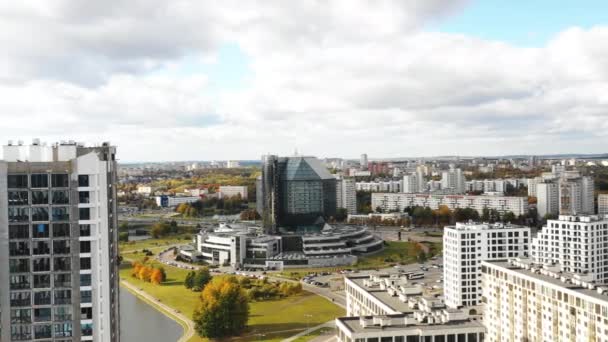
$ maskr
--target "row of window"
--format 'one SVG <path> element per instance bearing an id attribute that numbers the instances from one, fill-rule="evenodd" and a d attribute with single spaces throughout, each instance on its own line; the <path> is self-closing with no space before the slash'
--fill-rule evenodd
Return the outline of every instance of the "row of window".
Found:
<path id="1" fill-rule="evenodd" d="M 25 224 L 13 225 L 9 225 L 9 237 L 11 240 L 26 239 L 34 238 L 35 239 L 43 239 L 52 237 L 55 238 L 61 238 L 70 237 L 71 234 L 70 229 L 70 224 L 66 223 L 57 223 L 49 224 L 40 223 L 31 225 Z M 91 235 L 91 227 L 87 224 L 81 224 L 79 227 L 79 236 L 84 237 Z"/>
<path id="2" fill-rule="evenodd" d="M 12 223 L 24 222 L 37 221 L 70 221 L 70 212 L 69 207 L 51 207 L 49 212 L 49 207 L 9 207 L 8 212 L 9 222 Z M 91 220 L 91 208 L 78 208 L 79 213 L 78 218 L 80 220 Z"/>
<path id="3" fill-rule="evenodd" d="M 59 274 L 53 274 L 51 278 L 51 274 L 19 275 L 10 275 L 10 290 L 21 290 L 43 288 L 51 288 L 51 280 L 55 288 L 66 287 L 70 288 L 72 284 L 71 273 L 63 273 Z M 80 274 L 80 286 L 91 286 L 91 274 Z"/>
<path id="4" fill-rule="evenodd" d="M 11 341 L 24 341 L 34 339 L 52 338 L 71 337 L 73 333 L 72 323 L 65 323 L 60 323 L 62 324 L 36 325 L 32 326 L 26 325 L 17 325 L 11 326 Z M 92 324 L 81 324 L 81 336 L 92 336 L 93 329 Z M 61 342 L 62 341 L 57 340 L 55 341 Z"/>
<path id="5" fill-rule="evenodd" d="M 30 249 L 30 241 L 11 241 L 9 244 L 9 256 L 19 256 L 42 255 L 51 254 L 51 241 L 33 241 Z M 54 240 L 52 243 L 52 254 L 70 254 L 71 246 L 71 240 Z M 91 249 L 91 241 L 80 241 L 80 253 L 90 253 Z"/>
<path id="6" fill-rule="evenodd" d="M 50 184 L 54 188 L 65 188 L 69 187 L 69 174 L 33 174 L 29 175 L 19 174 L 14 175 L 8 175 L 7 177 L 8 189 L 15 188 L 15 189 L 22 188 L 48 188 Z M 89 187 L 89 175 L 78 175 L 78 187 Z"/>
<path id="7" fill-rule="evenodd" d="M 29 258 L 21 259 L 9 259 L 9 272 L 12 273 L 46 272 L 51 272 L 51 257 L 46 258 L 35 258 L 31 260 L 31 264 Z M 71 270 L 71 257 L 54 257 L 52 260 L 52 270 L 56 272 L 69 271 Z M 91 269 L 91 261 L 89 257 L 82 257 L 80 260 L 80 269 L 83 270 Z"/>

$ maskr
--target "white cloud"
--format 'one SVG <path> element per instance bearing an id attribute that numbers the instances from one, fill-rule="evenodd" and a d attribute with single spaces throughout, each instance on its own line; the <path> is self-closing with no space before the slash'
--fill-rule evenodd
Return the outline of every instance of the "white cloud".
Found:
<path id="1" fill-rule="evenodd" d="M 608 27 L 566 28 L 544 46 L 526 48 L 454 34 L 424 31 L 425 25 L 457 12 L 466 2 L 433 0 L 403 1 L 224 1 L 220 2 L 115 0 L 101 4 L 66 0 L 58 2 L 29 1 L 0 4 L 0 42 L 6 51 L 0 66 L 0 134 L 11 139 L 38 137 L 48 140 L 73 139 L 94 142 L 109 140 L 119 145 L 122 160 L 253 159 L 266 152 L 289 153 L 295 148 L 305 153 L 323 156 L 355 156 L 364 151 L 378 157 L 434 155 L 588 152 L 604 152 L 608 137 Z M 218 64 L 217 48 L 236 42 L 248 57 L 251 74 L 246 87 L 236 90 L 217 90 L 205 74 L 173 73 L 187 57 L 194 56 L 205 63 Z"/>

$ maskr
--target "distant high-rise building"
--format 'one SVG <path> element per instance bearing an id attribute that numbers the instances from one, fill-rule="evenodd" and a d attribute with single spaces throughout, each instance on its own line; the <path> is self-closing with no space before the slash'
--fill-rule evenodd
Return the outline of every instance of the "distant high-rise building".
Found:
<path id="1" fill-rule="evenodd" d="M 594 214 L 594 180 L 590 177 L 579 177 L 573 178 L 563 177 L 558 180 L 559 188 L 559 213 L 563 215 L 590 214 Z"/>
<path id="2" fill-rule="evenodd" d="M 454 168 L 452 165 L 449 170 L 442 173 L 441 185 L 442 189 L 452 189 L 455 194 L 461 194 L 465 192 L 465 177 L 460 168 Z"/>
<path id="3" fill-rule="evenodd" d="M 598 214 L 601 215 L 608 215 L 608 194 L 599 194 L 598 197 Z"/>
<path id="4" fill-rule="evenodd" d="M 387 163 L 383 162 L 369 162 L 368 165 L 368 169 L 371 173 L 372 176 L 379 175 L 387 175 L 389 171 L 389 168 Z"/>
<path id="5" fill-rule="evenodd" d="M 116 173 L 115 148 L 106 143 L 98 147 L 87 147 L 71 142 L 48 146 L 35 142 L 32 146 L 12 145 L 4 146 L 4 160 L 0 161 L 0 236 L 3 246 L 0 251 L 0 341 L 46 341 L 65 342 L 80 341 L 113 342 L 119 341 L 119 314 L 118 237 L 116 198 Z"/>
<path id="6" fill-rule="evenodd" d="M 336 185 L 337 208 L 343 208 L 347 209 L 348 214 L 356 214 L 357 210 L 356 191 L 356 183 L 354 178 L 338 178 Z"/>
<path id="7" fill-rule="evenodd" d="M 277 227 L 284 226 L 310 225 L 319 222 L 320 218 L 333 216 L 336 212 L 336 179 L 321 163 L 317 158 L 300 156 L 294 157 L 279 157 L 272 155 L 267 155 L 262 158 L 262 174 L 257 183 L 258 200 L 257 207 L 267 232 L 276 232 Z"/>
<path id="8" fill-rule="evenodd" d="M 557 215 L 559 212 L 559 188 L 557 183 L 553 182 L 544 182 L 536 184 L 537 210 L 538 216 L 541 218 L 545 217 L 548 214 L 553 215 Z"/>
<path id="9" fill-rule="evenodd" d="M 360 159 L 360 169 L 363 170 L 367 170 L 368 164 L 368 158 L 367 154 L 361 154 Z"/>
<path id="10" fill-rule="evenodd" d="M 463 306 L 475 306 L 481 303 L 481 261 L 492 260 L 503 260 L 509 258 L 528 256 L 530 237 L 530 227 L 495 224 L 458 223 L 454 226 L 444 227 L 443 239 L 444 253 L 444 295 L 446 304 L 451 307 L 456 308 Z"/>
<path id="11" fill-rule="evenodd" d="M 602 283 L 608 281 L 608 250 L 605 246 L 605 240 L 608 236 L 608 219 L 594 215 L 560 215 L 557 220 L 548 220 L 547 223 L 532 241 L 531 254 L 535 262 L 559 267 L 561 271 L 589 276 L 594 281 Z"/>
<path id="12" fill-rule="evenodd" d="M 404 175 L 402 183 L 403 181 L 401 192 L 406 193 L 417 193 L 422 191 L 419 188 L 418 175 L 416 174 L 410 174 L 408 175 Z"/>

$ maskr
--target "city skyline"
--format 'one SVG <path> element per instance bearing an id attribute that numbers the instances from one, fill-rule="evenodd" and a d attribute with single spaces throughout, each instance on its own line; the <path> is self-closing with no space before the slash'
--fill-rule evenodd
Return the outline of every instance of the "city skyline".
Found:
<path id="1" fill-rule="evenodd" d="M 188 1 L 145 3 L 118 1 L 84 6 L 74 1 L 5 3 L 0 8 L 5 56 L 0 72 L 0 89 L 5 95 L 0 103 L 1 134 L 7 139 L 58 141 L 69 127 L 75 140 L 84 142 L 109 141 L 122 147 L 121 159 L 127 161 L 258 159 L 261 150 L 288 156 L 296 147 L 309 155 L 358 155 L 361 151 L 384 158 L 402 156 L 540 154 L 605 152 L 607 120 L 605 91 L 608 86 L 608 28 L 602 20 L 607 5 L 598 1 L 566 1 L 557 6 L 547 1 L 505 7 L 495 1 L 435 1 L 395 1 L 371 2 L 351 1 L 246 4 L 228 1 L 213 5 Z"/>

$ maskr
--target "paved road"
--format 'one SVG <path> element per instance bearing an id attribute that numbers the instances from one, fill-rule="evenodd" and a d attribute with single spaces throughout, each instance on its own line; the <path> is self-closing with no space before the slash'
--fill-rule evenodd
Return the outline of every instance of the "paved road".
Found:
<path id="1" fill-rule="evenodd" d="M 157 299 L 133 285 L 124 280 L 121 280 L 121 285 L 125 287 L 134 293 L 141 298 L 147 301 L 154 307 L 158 309 L 166 315 L 171 318 L 175 320 L 184 327 L 184 335 L 176 342 L 186 342 L 194 336 L 195 332 L 195 326 L 193 321 L 192 321 L 186 316 L 178 312 L 174 309 L 157 300 Z"/>

